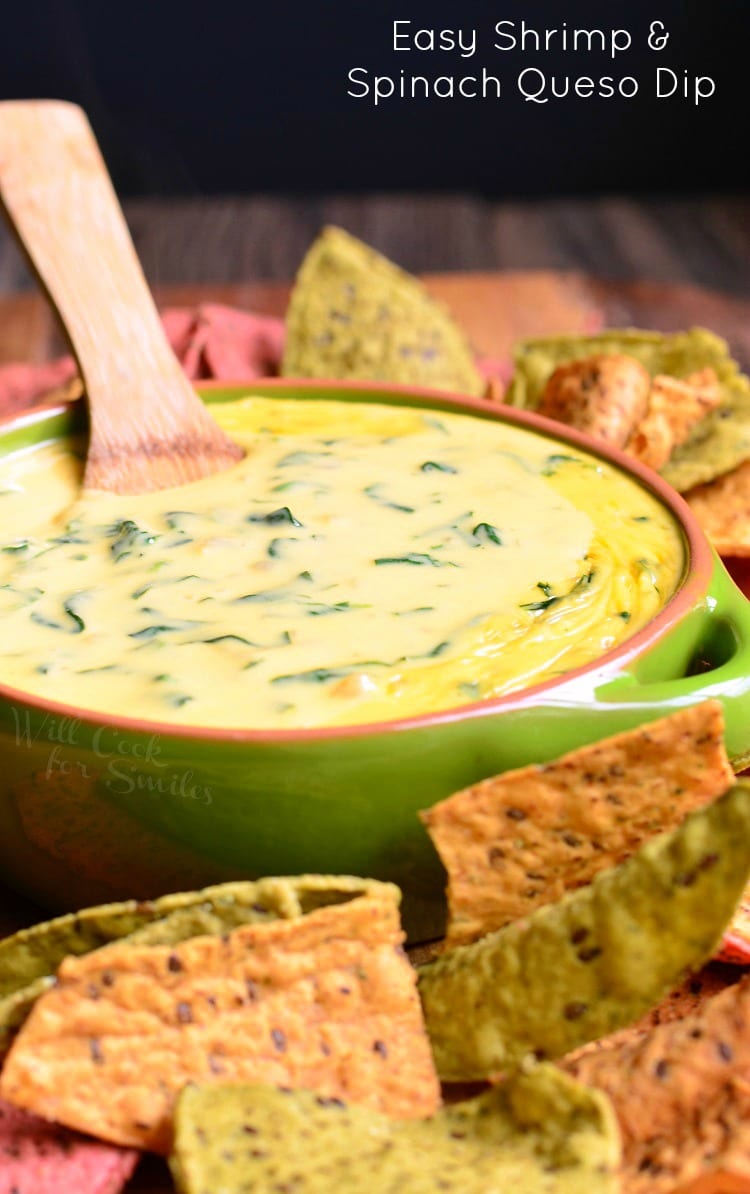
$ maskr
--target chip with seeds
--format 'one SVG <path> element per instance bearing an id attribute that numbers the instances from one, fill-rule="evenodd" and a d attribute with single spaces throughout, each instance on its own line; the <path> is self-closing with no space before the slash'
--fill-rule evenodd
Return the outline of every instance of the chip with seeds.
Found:
<path id="1" fill-rule="evenodd" d="M 26 1112 L 0 1100 L 0 1194 L 118 1194 L 128 1181 L 139 1159 L 139 1153 L 91 1140 Z"/>
<path id="2" fill-rule="evenodd" d="M 398 888 L 382 884 L 348 902 L 320 908 L 295 919 L 243 925 L 222 936 L 198 936 L 173 946 L 143 945 L 119 942 L 61 964 L 55 985 L 38 999 L 8 1055 L 0 1079 L 0 1093 L 22 1107 L 114 1143 L 168 1152 L 174 1099 L 186 1082 L 218 1083 L 247 1081 L 303 1086 L 328 1097 L 349 1099 L 402 1118 L 433 1113 L 439 1102 L 438 1086 L 415 987 L 415 974 L 402 951 Z"/>
<path id="3" fill-rule="evenodd" d="M 396 889 L 376 881 L 347 876 L 308 875 L 233 882 L 204 888 L 197 891 L 173 893 L 150 901 L 127 901 L 88 908 L 37 924 L 0 940 L 0 998 L 13 993 L 37 978 L 53 974 L 64 957 L 84 954 L 131 934 L 151 923 L 178 912 L 195 914 L 199 918 L 214 914 L 223 931 L 249 919 L 269 919 L 297 917 L 318 907 L 345 902 L 364 893 Z M 207 921 L 198 919 L 188 936 L 214 929 L 206 927 Z"/>
<path id="4" fill-rule="evenodd" d="M 344 902 L 368 891 L 378 891 L 384 886 L 376 882 L 344 876 L 331 877 L 317 875 L 229 883 L 141 902 L 132 901 L 89 908 L 20 931 L 0 941 L 0 1060 L 4 1055 L 36 999 L 50 986 L 55 971 L 66 956 L 79 956 L 121 939 L 144 944 L 172 945 L 198 935 L 227 932 L 241 924 L 299 916 L 318 907 Z"/>
<path id="5" fill-rule="evenodd" d="M 750 785 L 738 783 L 715 802 L 688 815 L 679 828 L 649 841 L 621 866 L 599 873 L 589 885 L 471 944 L 458 947 L 420 969 L 419 988 L 439 1075 L 449 1081 L 478 1080 L 518 1065 L 529 1054 L 553 1059 L 634 1021 L 712 955 L 742 893 L 750 870 Z"/>
<path id="6" fill-rule="evenodd" d="M 485 386 L 463 335 L 445 308 L 430 296 L 418 280 L 339 227 L 327 227 L 309 249 L 298 274 L 287 313 L 287 335 L 281 374 L 299 377 L 319 377 L 420 385 L 480 396 Z"/>
<path id="7" fill-rule="evenodd" d="M 447 871 L 449 916 L 446 940 L 448 947 L 474 940 L 590 882 L 596 874 L 627 859 L 646 839 L 677 826 L 688 812 L 716 798 L 731 786 L 735 778 L 723 744 L 724 720 L 721 702 L 710 700 L 676 712 L 657 721 L 583 747 L 545 765 L 532 765 L 489 778 L 448 798 L 421 815 Z"/>
<path id="8" fill-rule="evenodd" d="M 606 1036 L 588 1043 L 566 1057 L 566 1063 L 572 1063 L 590 1052 L 617 1047 L 641 1038 L 658 1025 L 682 1019 L 697 1012 L 711 999 L 737 980 L 737 971 L 725 963 L 712 962 L 701 971 L 692 975 L 672 991 L 660 1002 L 635 1023 Z"/>
<path id="9" fill-rule="evenodd" d="M 750 1038 L 746 1030 L 750 1011 L 750 980 L 748 976 L 706 1002 L 697 1012 L 683 1019 L 662 1024 L 639 1039 L 560 1063 L 581 1081 L 606 1093 L 614 1105 L 623 1137 L 622 1187 L 632 1194 L 666 1194 L 676 1190 L 718 1194 L 750 1189 L 750 1089 L 746 1077 L 750 1063 Z"/>
<path id="10" fill-rule="evenodd" d="M 175 1148 L 170 1164 L 181 1194 L 293 1190 L 302 1194 L 342 1194 L 453 1191 L 457 1194 L 503 1194 L 513 1187 L 529 1194 L 614 1194 L 619 1188 L 616 1176 L 620 1154 L 617 1124 L 606 1099 L 567 1078 L 552 1066 L 540 1065 L 471 1101 L 441 1110 L 424 1121 L 397 1121 L 363 1108 L 301 1091 L 285 1091 L 259 1086 L 185 1088 L 177 1106 Z"/>
<path id="11" fill-rule="evenodd" d="M 719 400 L 706 396 L 696 409 L 692 398 L 687 399 L 694 415 L 704 411 L 704 418 L 676 422 L 688 434 L 660 470 L 667 481 L 681 492 L 719 477 L 750 458 L 750 379 L 741 373 L 724 341 L 705 329 L 695 328 L 688 331 L 670 334 L 627 329 L 611 329 L 592 336 L 559 336 L 523 341 L 516 347 L 514 376 L 505 400 L 512 405 L 528 409 L 538 409 L 547 383 L 558 366 L 597 354 L 613 354 L 634 357 L 652 376 L 685 381 L 701 375 L 707 383 L 710 369 L 717 379 Z"/>
<path id="12" fill-rule="evenodd" d="M 12 993 L 0 998 L 0 1065 L 37 998 L 55 982 L 53 976 L 42 976 L 25 985 Z"/>
<path id="13" fill-rule="evenodd" d="M 730 472 L 708 483 L 689 489 L 683 496 L 719 555 L 743 558 L 750 557 L 750 461 L 746 461 Z"/>

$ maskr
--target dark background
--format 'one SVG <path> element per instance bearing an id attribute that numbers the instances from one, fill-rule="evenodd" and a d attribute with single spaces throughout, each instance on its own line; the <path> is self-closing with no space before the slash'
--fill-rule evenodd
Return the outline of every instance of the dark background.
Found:
<path id="1" fill-rule="evenodd" d="M 133 0 L 126 4 L 104 0 L 5 1 L 0 49 L 1 98 L 46 96 L 75 100 L 87 109 L 122 195 L 195 195 L 288 192 L 462 190 L 496 197 L 607 193 L 739 191 L 749 183 L 747 57 L 750 46 L 749 0 L 465 0 L 325 1 Z M 358 65 L 383 74 L 481 73 L 482 64 L 509 83 L 502 101 L 391 101 L 378 108 L 346 96 L 348 69 Z M 626 27 L 635 35 L 638 47 L 612 61 L 601 53 L 500 54 L 492 49 L 494 22 L 506 18 L 543 26 Z M 634 74 L 643 84 L 634 100 L 567 99 L 541 106 L 522 102 L 513 89 L 519 69 L 538 64 L 550 75 Z M 393 54 L 391 42 L 392 19 L 411 19 L 415 27 L 477 27 L 485 50 L 465 61 L 457 54 Z M 653 79 L 658 65 L 716 77 L 718 95 L 701 105 L 653 98 Z M 646 49 L 649 22 L 662 19 L 671 34 L 669 47 L 660 55 Z"/>

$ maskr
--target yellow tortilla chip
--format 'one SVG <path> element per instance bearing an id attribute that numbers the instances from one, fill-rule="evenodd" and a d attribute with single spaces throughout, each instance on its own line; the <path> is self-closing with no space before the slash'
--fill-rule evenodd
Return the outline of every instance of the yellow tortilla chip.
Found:
<path id="1" fill-rule="evenodd" d="M 561 1065 L 577 1079 L 606 1093 L 613 1103 L 620 1125 L 623 1145 L 622 1188 L 629 1194 L 670 1194 L 674 1191 L 725 1192 L 750 1188 L 750 1083 L 746 1080 L 750 1063 L 750 1035 L 746 1029 L 750 1015 L 750 976 L 708 1001 L 698 1012 L 682 1020 L 663 1024 L 638 1040 L 589 1054 L 577 1061 L 564 1060 Z"/>
<path id="2" fill-rule="evenodd" d="M 38 1000 L 9 1053 L 0 1080 L 2 1096 L 22 1107 L 105 1140 L 158 1151 L 169 1151 L 174 1100 L 185 1083 L 259 1082 L 312 1089 L 327 1097 L 347 1099 L 401 1118 L 428 1116 L 439 1104 L 439 1090 L 415 988 L 415 975 L 403 953 L 397 889 L 385 884 L 378 892 L 314 911 L 300 919 L 245 925 L 223 936 L 199 936 L 172 947 L 116 944 L 61 964 L 56 985 Z"/>
<path id="3" fill-rule="evenodd" d="M 704 531 L 719 554 L 723 556 L 750 557 L 750 461 L 746 461 L 738 467 L 713 481 L 690 489 L 684 496 Z"/>
<path id="4" fill-rule="evenodd" d="M 733 783 L 734 775 L 723 745 L 724 720 L 721 703 L 711 700 L 677 712 L 665 718 L 584 747 L 546 765 L 525 767 L 481 782 L 454 795 L 421 815 L 448 873 L 449 921 L 445 943 L 450 947 L 471 942 L 592 881 L 596 874 L 627 859 L 649 837 L 677 826 L 688 812 L 714 799 Z"/>

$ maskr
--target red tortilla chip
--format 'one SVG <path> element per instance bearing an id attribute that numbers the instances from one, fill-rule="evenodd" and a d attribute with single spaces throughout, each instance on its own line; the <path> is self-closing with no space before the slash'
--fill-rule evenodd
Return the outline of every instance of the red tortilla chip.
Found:
<path id="1" fill-rule="evenodd" d="M 625 1194 L 671 1194 L 676 1191 L 706 1194 L 750 1189 L 750 1083 L 746 1080 L 750 1063 L 750 1034 L 746 1031 L 750 1010 L 750 976 L 709 1000 L 698 1012 L 684 1019 L 662 1024 L 640 1039 L 561 1063 L 564 1069 L 579 1080 L 605 1092 L 612 1101 L 621 1128 L 623 1148 L 622 1180 Z"/>
<path id="2" fill-rule="evenodd" d="M 116 944 L 62 963 L 56 985 L 38 1000 L 9 1053 L 0 1080 L 0 1093 L 22 1107 L 114 1143 L 168 1152 L 174 1100 L 185 1083 L 254 1082 L 313 1089 L 323 1096 L 357 1102 L 401 1119 L 431 1114 L 439 1104 L 439 1090 L 415 985 L 415 974 L 403 952 L 396 888 L 317 910 L 300 919 L 244 925 L 225 936 L 198 936 L 171 948 Z"/>
<path id="3" fill-rule="evenodd" d="M 89 1139 L 49 1122 L 0 1100 L 0 1194 L 118 1194 L 133 1172 L 140 1156 L 135 1150 L 123 1149 Z"/>
<path id="4" fill-rule="evenodd" d="M 421 815 L 448 872 L 449 925 L 446 940 L 448 947 L 471 942 L 592 881 L 596 873 L 622 862 L 650 837 L 678 826 L 689 812 L 709 802 L 728 789 L 735 778 L 723 745 L 723 712 L 719 701 L 706 701 L 649 724 L 584 747 L 546 765 L 527 767 L 487 779 L 448 798 Z"/>
<path id="5" fill-rule="evenodd" d="M 718 956 L 720 960 L 738 965 L 750 965 L 750 888 L 746 888 L 744 895 L 736 911 L 729 929 L 725 935 Z"/>

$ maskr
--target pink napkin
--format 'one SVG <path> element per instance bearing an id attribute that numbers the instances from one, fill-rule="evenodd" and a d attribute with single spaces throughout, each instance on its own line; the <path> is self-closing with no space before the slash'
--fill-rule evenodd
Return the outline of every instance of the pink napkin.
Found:
<path id="1" fill-rule="evenodd" d="M 162 314 L 162 320 L 169 340 L 188 377 L 194 380 L 252 381 L 260 377 L 276 375 L 279 370 L 283 348 L 285 329 L 283 319 L 254 314 L 218 304 L 205 303 L 193 310 L 184 308 L 167 309 Z M 58 391 L 76 376 L 76 364 L 70 356 L 36 365 L 14 363 L 0 366 L 0 417 L 41 405 L 60 397 Z"/>

